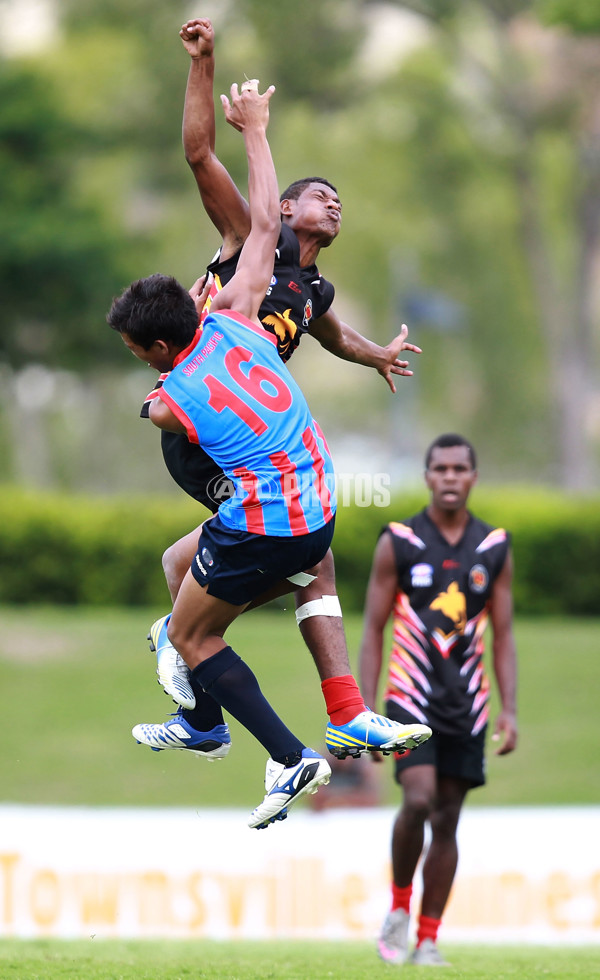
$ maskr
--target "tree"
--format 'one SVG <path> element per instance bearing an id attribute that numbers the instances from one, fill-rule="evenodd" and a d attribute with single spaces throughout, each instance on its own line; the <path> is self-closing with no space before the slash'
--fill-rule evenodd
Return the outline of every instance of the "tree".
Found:
<path id="1" fill-rule="evenodd" d="M 0 66 L 0 180 L 4 198 L 0 212 L 0 353 L 15 366 L 33 359 L 62 365 L 99 357 L 104 349 L 104 332 L 94 330 L 86 337 L 86 350 L 81 349 L 80 338 L 86 322 L 97 317 L 99 307 L 118 286 L 121 251 L 119 240 L 98 209 L 77 199 L 71 189 L 73 147 L 85 144 L 85 134 L 66 120 L 48 81 L 25 65 L 3 60 Z"/>
<path id="2" fill-rule="evenodd" d="M 599 312 L 594 282 L 600 261 L 600 40 L 597 36 L 577 37 L 565 31 L 544 28 L 536 18 L 538 11 L 550 18 L 599 29 L 599 17 L 591 17 L 591 6 L 582 1 L 570 7 L 553 0 L 541 4 L 522 0 L 484 0 L 478 4 L 464 0 L 417 0 L 400 4 L 429 20 L 447 60 L 449 102 L 465 123 L 472 140 L 487 160 L 497 159 L 509 179 L 516 204 L 522 263 L 527 272 L 532 308 L 549 368 L 549 387 L 552 403 L 552 424 L 547 438 L 556 442 L 558 480 L 569 488 L 582 489 L 593 485 L 593 445 L 588 429 L 593 394 L 594 330 Z"/>

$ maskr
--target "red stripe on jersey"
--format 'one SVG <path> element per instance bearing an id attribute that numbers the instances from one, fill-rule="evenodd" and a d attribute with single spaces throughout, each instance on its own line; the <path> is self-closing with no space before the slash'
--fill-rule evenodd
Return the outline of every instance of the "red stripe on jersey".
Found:
<path id="1" fill-rule="evenodd" d="M 146 397 L 145 401 L 146 403 L 150 401 L 157 396 L 159 390 L 168 376 L 170 372 L 165 372 L 160 374 L 154 387 L 149 393 Z"/>
<path id="2" fill-rule="evenodd" d="M 308 426 L 302 434 L 302 439 L 305 447 L 312 457 L 314 470 L 317 478 L 316 483 L 316 489 L 323 509 L 323 513 L 326 523 L 333 517 L 331 507 L 331 493 L 324 476 L 324 460 L 318 446 L 316 438 L 312 429 Z"/>
<path id="3" fill-rule="evenodd" d="M 157 393 L 158 397 L 166 404 L 173 414 L 181 423 L 185 428 L 187 437 L 190 443 L 199 444 L 198 434 L 190 419 L 177 403 L 172 398 L 162 387 Z"/>
<path id="4" fill-rule="evenodd" d="M 236 311 L 227 309 L 221 309 L 213 312 L 215 316 L 222 314 L 235 321 L 267 340 L 277 347 L 277 337 L 266 330 L 263 326 L 253 322 L 243 315 Z"/>
<path id="5" fill-rule="evenodd" d="M 292 535 L 303 535 L 309 533 L 300 499 L 300 491 L 296 474 L 296 466 L 284 451 L 280 451 L 273 454 L 268 458 L 281 475 L 280 484 L 287 508 Z"/>
<path id="6" fill-rule="evenodd" d="M 245 467 L 239 467 L 233 471 L 233 475 L 240 479 L 243 489 L 248 493 L 242 503 L 246 519 L 247 527 L 248 532 L 265 535 L 265 530 L 263 508 L 258 495 L 258 481 L 256 475 L 250 471 Z"/>
<path id="7" fill-rule="evenodd" d="M 321 428 L 318 422 L 314 419 L 312 420 L 315 431 L 317 432 L 317 434 L 322 441 L 327 454 L 331 457 L 331 453 L 328 446 L 327 441 Z"/>

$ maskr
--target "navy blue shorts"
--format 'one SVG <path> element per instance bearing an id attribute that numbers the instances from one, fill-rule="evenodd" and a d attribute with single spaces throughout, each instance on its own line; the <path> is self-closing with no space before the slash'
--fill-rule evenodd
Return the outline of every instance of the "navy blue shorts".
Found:
<path id="1" fill-rule="evenodd" d="M 280 582 L 300 572 L 304 572 L 320 562 L 329 549 L 334 531 L 335 517 L 320 529 L 305 535 L 297 536 L 269 536 L 231 529 L 224 525 L 217 514 L 203 524 L 198 543 L 198 551 L 191 565 L 191 571 L 198 584 L 207 587 L 208 594 L 234 605 L 242 605 L 252 601 Z"/>
<path id="2" fill-rule="evenodd" d="M 416 749 L 412 750 L 401 756 L 395 755 L 395 781 L 400 782 L 400 774 L 409 767 L 421 765 L 431 765 L 435 767 L 438 775 L 467 781 L 472 789 L 485 784 L 485 748 L 486 728 L 476 735 L 449 735 L 433 730 L 432 736 Z M 415 718 L 392 701 L 386 701 L 386 715 L 393 720 L 406 724 L 414 724 Z"/>

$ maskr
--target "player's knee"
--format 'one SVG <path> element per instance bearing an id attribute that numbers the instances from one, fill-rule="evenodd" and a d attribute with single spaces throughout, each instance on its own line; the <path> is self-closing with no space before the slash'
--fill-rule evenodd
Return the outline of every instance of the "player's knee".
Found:
<path id="1" fill-rule="evenodd" d="M 178 592 L 189 565 L 188 557 L 182 555 L 175 544 L 166 549 L 162 557 L 162 564 L 163 570 L 171 596 L 174 598 Z"/>
<path id="2" fill-rule="evenodd" d="M 420 824 L 429 819 L 434 808 L 434 800 L 428 792 L 424 790 L 417 790 L 412 793 L 405 794 L 402 810 L 404 817 L 414 824 Z"/>

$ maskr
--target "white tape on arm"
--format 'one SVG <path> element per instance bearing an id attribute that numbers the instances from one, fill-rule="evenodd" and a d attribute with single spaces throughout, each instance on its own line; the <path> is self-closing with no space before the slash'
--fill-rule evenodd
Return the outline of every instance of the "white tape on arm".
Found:
<path id="1" fill-rule="evenodd" d="M 298 626 L 305 619 L 316 616 L 342 617 L 342 612 L 340 603 L 337 595 L 323 595 L 320 599 L 316 599 L 308 602 L 299 607 L 296 611 L 296 619 Z"/>

